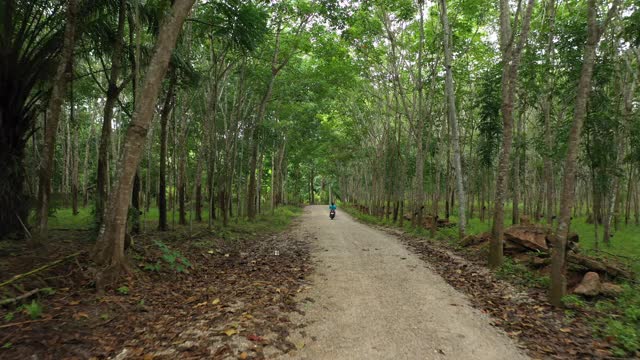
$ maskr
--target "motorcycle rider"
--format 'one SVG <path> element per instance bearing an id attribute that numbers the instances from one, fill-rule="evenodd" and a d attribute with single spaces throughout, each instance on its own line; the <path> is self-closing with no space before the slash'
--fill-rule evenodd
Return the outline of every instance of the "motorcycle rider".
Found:
<path id="1" fill-rule="evenodd" d="M 332 200 L 330 207 L 329 205 L 330 213 L 333 211 L 334 213 L 335 211 L 337 208 L 337 207 L 333 201 Z"/>

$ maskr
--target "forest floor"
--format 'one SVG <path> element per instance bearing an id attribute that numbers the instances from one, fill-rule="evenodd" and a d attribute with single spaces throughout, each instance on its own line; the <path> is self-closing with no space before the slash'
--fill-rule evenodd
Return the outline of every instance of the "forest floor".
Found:
<path id="1" fill-rule="evenodd" d="M 295 295 L 306 287 L 305 276 L 310 270 L 308 234 L 297 230 L 294 223 L 292 230 L 283 232 L 255 232 L 256 226 L 235 226 L 228 230 L 207 230 L 206 226 L 197 226 L 188 231 L 186 227 L 169 232 L 151 231 L 135 238 L 133 248 L 129 250 L 135 269 L 134 274 L 103 295 L 96 295 L 88 253 L 92 245 L 90 232 L 77 230 L 52 231 L 48 256 L 43 257 L 26 249 L 23 242 L 4 243 L 0 251 L 0 272 L 3 280 L 76 252 L 83 251 L 80 255 L 0 290 L 0 299 L 7 299 L 37 289 L 41 290 L 22 306 L 0 307 L 0 359 L 83 359 L 102 358 L 125 359 L 249 359 L 272 358 L 278 354 L 294 350 L 297 346 L 286 338 L 292 326 L 288 316 L 296 311 Z M 285 208 L 286 215 L 265 216 L 260 222 L 287 222 L 299 211 Z"/>

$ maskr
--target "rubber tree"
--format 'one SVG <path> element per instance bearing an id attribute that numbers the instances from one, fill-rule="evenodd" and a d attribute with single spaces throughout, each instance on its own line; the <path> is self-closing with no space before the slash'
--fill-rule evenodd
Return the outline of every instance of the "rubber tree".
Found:
<path id="1" fill-rule="evenodd" d="M 567 151 L 564 163 L 564 169 L 563 184 L 560 201 L 560 214 L 556 231 L 554 245 L 552 252 L 550 293 L 549 292 L 550 301 L 554 306 L 562 306 L 562 298 L 566 293 L 566 249 L 571 217 L 571 210 L 575 199 L 575 192 L 577 165 L 577 157 L 581 133 L 587 111 L 587 103 L 591 89 L 591 82 L 598 44 L 603 33 L 616 12 L 620 1 L 614 0 L 602 24 L 598 24 L 597 15 L 598 2 L 594 0 L 589 0 L 587 6 L 587 38 L 584 48 L 582 66 L 576 94 L 572 125 L 567 143 Z"/>
<path id="2" fill-rule="evenodd" d="M 535 0 L 528 0 L 521 22 L 521 27 L 518 37 L 512 27 L 512 21 L 510 5 L 508 0 L 500 0 L 500 48 L 502 56 L 501 109 L 503 123 L 502 138 L 502 145 L 497 172 L 491 243 L 488 262 L 490 267 L 495 268 L 502 264 L 503 256 L 504 205 L 508 189 L 508 180 L 511 151 L 513 140 L 514 106 L 518 76 L 518 69 L 522 52 L 526 44 L 529 32 L 531 19 Z M 522 5 L 522 0 L 520 0 L 516 14 L 516 19 L 520 14 L 520 9 Z M 514 22 L 519 24 L 519 18 Z"/>
<path id="3" fill-rule="evenodd" d="M 459 208 L 459 237 L 464 238 L 466 230 L 466 194 L 464 189 L 464 185 L 462 169 L 459 129 L 457 117 L 455 89 L 454 88 L 452 69 L 452 47 L 451 43 L 452 39 L 447 12 L 447 5 L 446 0 L 440 0 L 440 15 L 443 28 L 443 43 L 445 58 L 444 64 L 446 72 L 445 83 L 445 87 L 447 103 L 447 110 L 450 128 L 452 137 L 451 137 L 454 153 L 454 166 L 456 174 L 456 188 L 458 196 Z"/>
<path id="4" fill-rule="evenodd" d="M 77 0 L 69 0 L 67 4 L 67 21 L 65 27 L 64 42 L 62 51 L 57 68 L 52 90 L 47 107 L 48 116 L 45 128 L 43 152 L 39 167 L 39 182 L 36 214 L 37 222 L 37 232 L 34 236 L 34 242 L 41 243 L 47 240 L 48 231 L 49 199 L 51 191 L 51 180 L 53 168 L 56 139 L 56 135 L 68 80 L 73 76 L 72 69 L 74 48 L 76 36 L 77 12 Z"/>
<path id="5" fill-rule="evenodd" d="M 116 280 L 123 272 L 130 272 L 124 253 L 125 235 L 128 211 L 131 198 L 134 177 L 141 159 L 146 139 L 153 116 L 155 106 L 161 87 L 162 81 L 167 71 L 171 55 L 176 45 L 177 39 L 183 24 L 193 5 L 196 0 L 175 0 L 170 12 L 166 15 L 161 24 L 158 36 L 140 91 L 140 97 L 136 103 L 134 112 L 124 140 L 122 154 L 118 163 L 116 180 L 114 190 L 110 193 L 104 218 L 93 253 L 93 257 L 100 269 L 97 275 L 97 286 L 99 290 Z"/>

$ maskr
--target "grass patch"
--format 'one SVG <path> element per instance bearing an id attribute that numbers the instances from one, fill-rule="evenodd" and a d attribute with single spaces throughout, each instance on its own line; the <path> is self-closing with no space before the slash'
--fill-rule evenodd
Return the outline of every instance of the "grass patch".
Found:
<path id="1" fill-rule="evenodd" d="M 624 292 L 614 300 L 610 299 L 602 299 L 596 302 L 593 307 L 602 315 L 594 320 L 594 326 L 599 336 L 606 339 L 612 339 L 615 345 L 613 349 L 614 355 L 620 357 L 626 357 L 637 353 L 640 349 L 640 286 L 623 285 Z"/>
<path id="2" fill-rule="evenodd" d="M 230 232 L 243 233 L 253 233 L 282 231 L 289 225 L 292 219 L 298 216 L 302 213 L 302 208 L 294 206 L 282 206 L 275 209 L 273 212 L 267 211 L 257 217 L 256 221 L 250 222 L 245 219 L 230 218 L 228 229 Z M 52 229 L 71 229 L 75 230 L 84 229 L 91 229 L 94 225 L 94 215 L 90 207 L 85 208 L 80 208 L 78 214 L 73 215 L 71 208 L 58 208 L 49 218 L 49 227 Z M 155 207 L 139 216 L 141 220 L 147 228 L 156 228 L 159 217 L 159 209 Z M 177 223 L 179 215 L 177 210 L 173 211 L 169 210 L 167 216 L 168 224 L 172 225 L 175 219 L 175 225 L 179 226 Z M 209 215 L 208 210 L 203 209 L 202 213 L 203 223 L 206 223 Z M 187 223 L 191 218 L 195 224 L 195 214 L 187 211 Z M 221 220 L 218 219 L 214 221 L 214 227 L 221 227 Z"/>
<path id="3" fill-rule="evenodd" d="M 545 289 L 549 288 L 550 284 L 550 278 L 547 276 L 541 276 L 524 265 L 516 263 L 512 258 L 505 257 L 503 264 L 495 272 L 497 278 L 506 280 L 512 283 L 524 286 Z"/>

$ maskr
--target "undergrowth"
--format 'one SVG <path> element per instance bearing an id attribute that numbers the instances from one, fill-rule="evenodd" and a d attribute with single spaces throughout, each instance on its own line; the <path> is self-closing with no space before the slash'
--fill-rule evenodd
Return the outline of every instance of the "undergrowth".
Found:
<path id="1" fill-rule="evenodd" d="M 496 276 L 500 279 L 506 280 L 512 283 L 524 286 L 545 289 L 549 288 L 550 284 L 550 278 L 547 276 L 542 276 L 534 271 L 530 270 L 527 266 L 517 263 L 510 258 L 505 258 L 503 263 L 495 272 Z"/>

